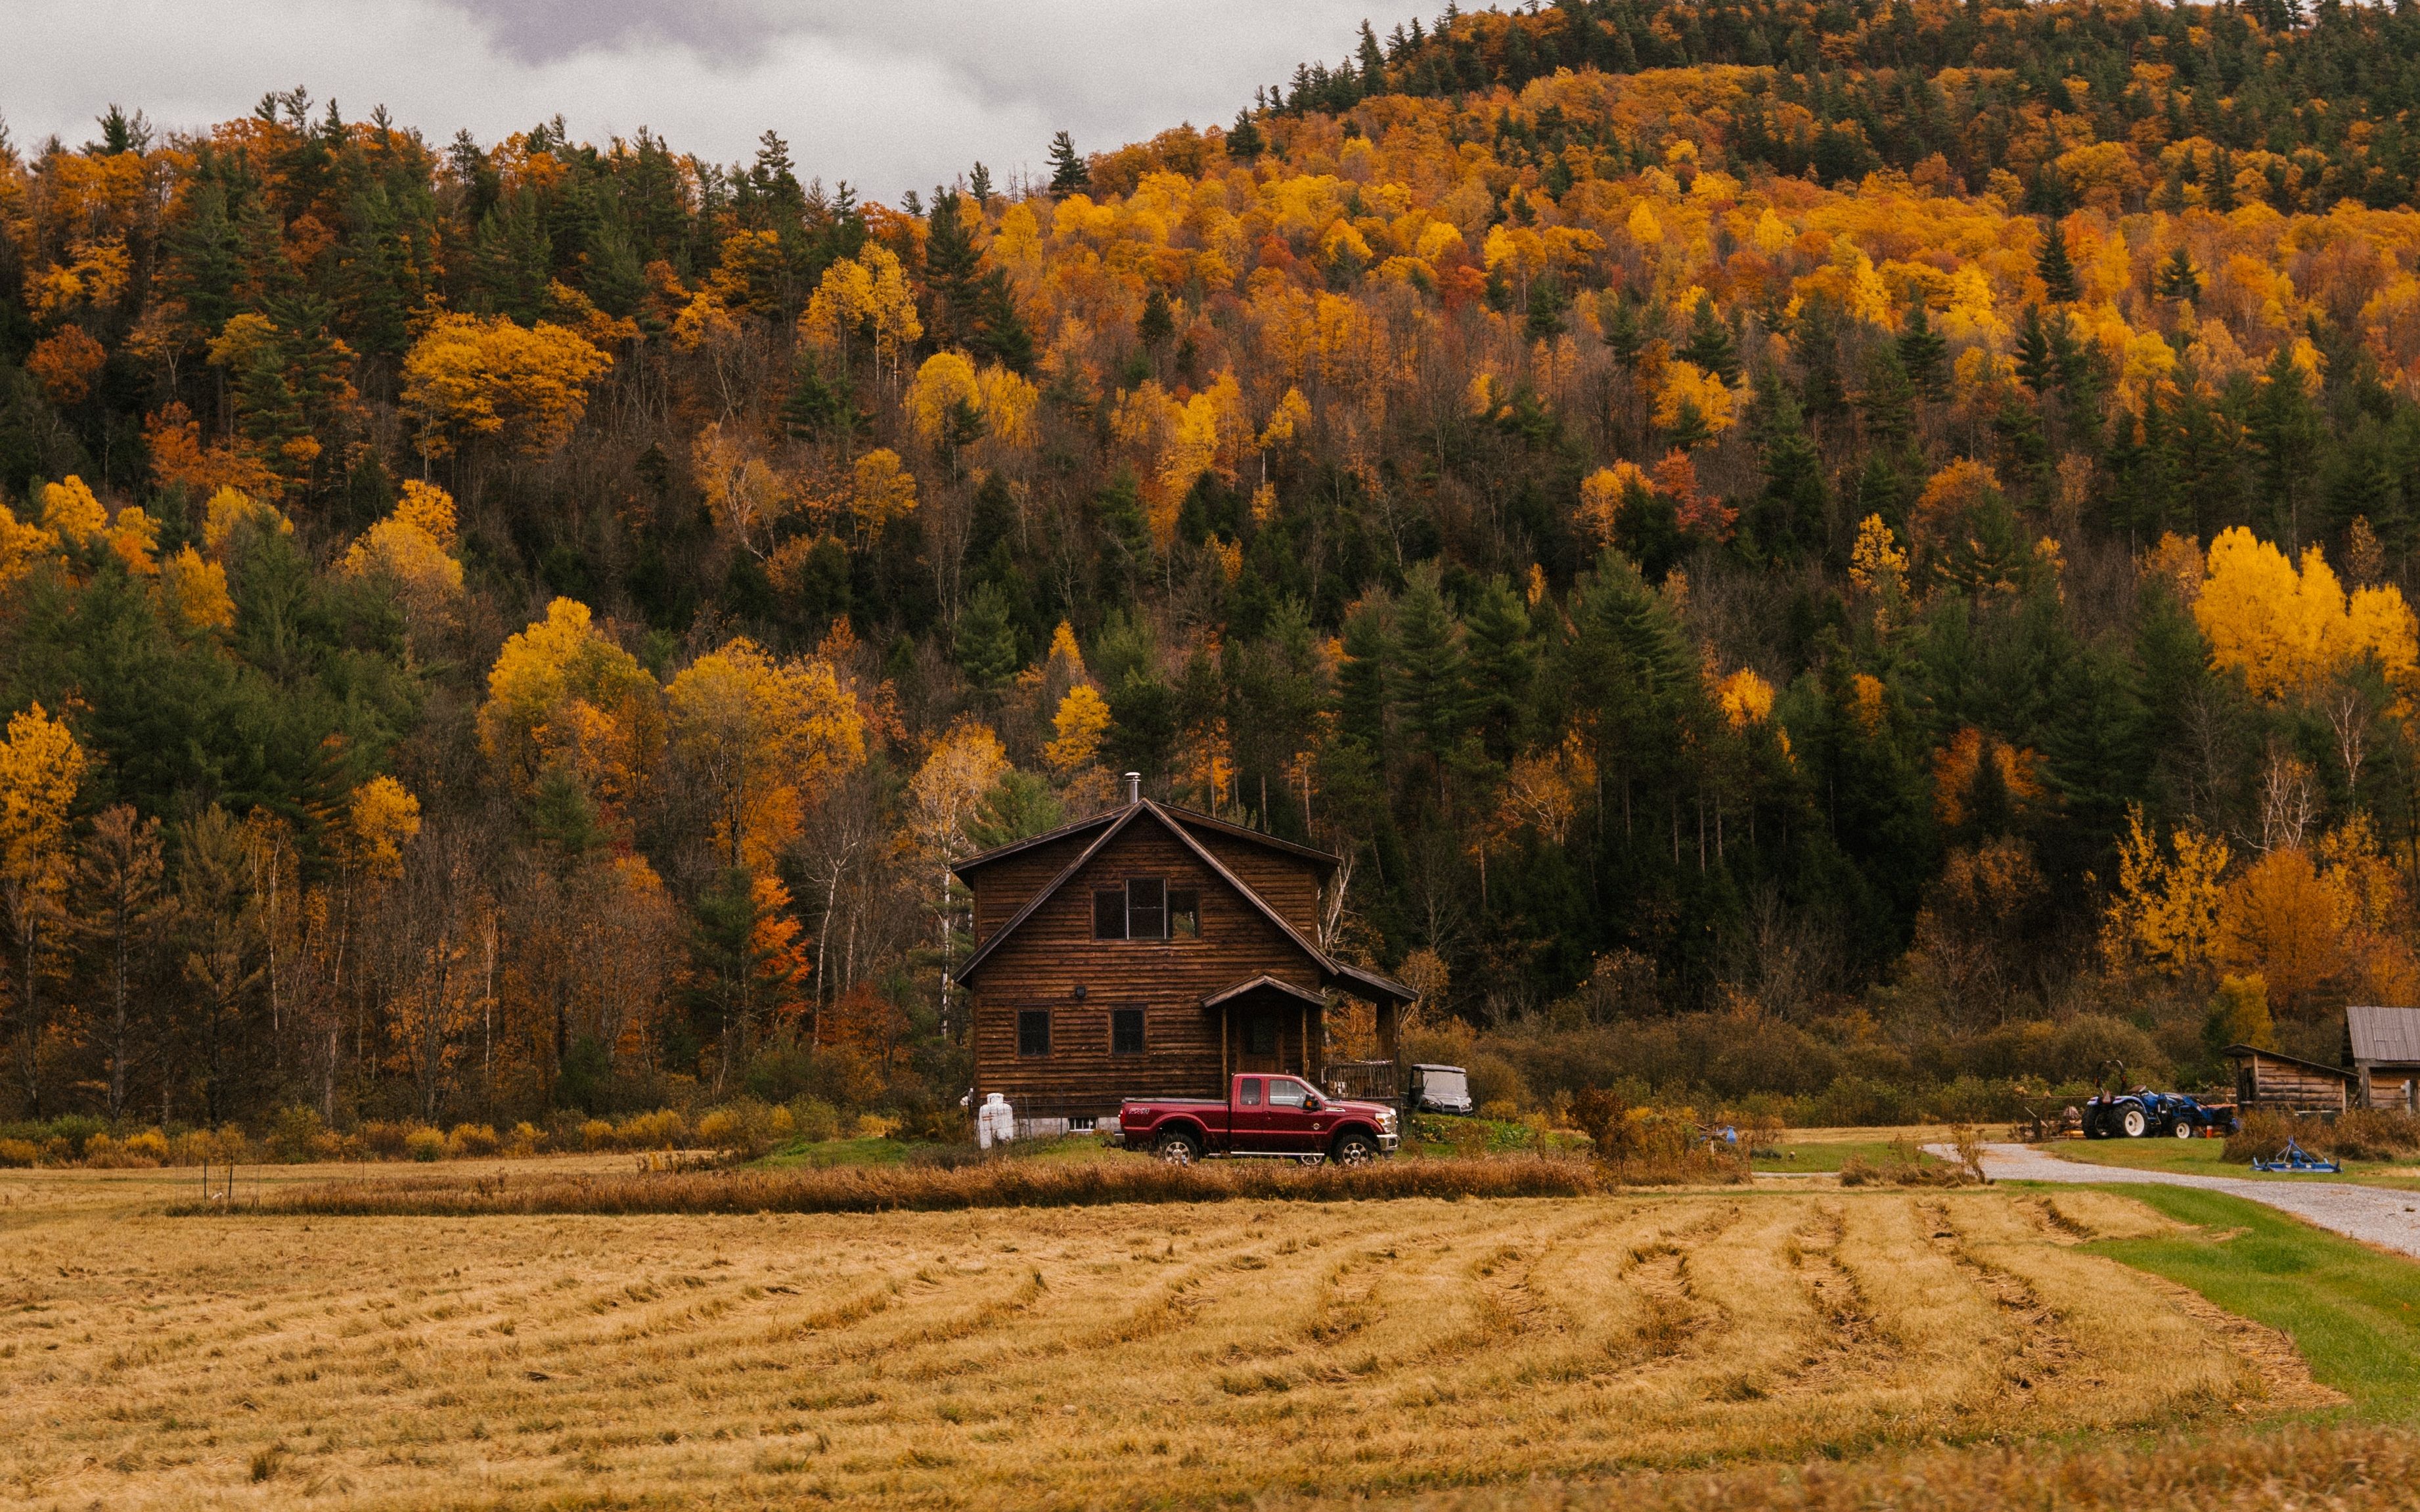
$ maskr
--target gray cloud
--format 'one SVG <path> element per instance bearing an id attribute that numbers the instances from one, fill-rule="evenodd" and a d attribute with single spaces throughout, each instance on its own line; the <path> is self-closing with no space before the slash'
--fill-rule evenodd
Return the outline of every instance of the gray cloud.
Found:
<path id="1" fill-rule="evenodd" d="M 598 140 L 648 125 L 678 147 L 725 162 L 745 159 L 768 127 L 784 135 L 802 172 L 853 181 L 879 198 L 946 180 L 980 158 L 1000 175 L 1040 166 L 1050 132 L 1065 128 L 1088 149 L 1140 139 L 1179 121 L 1220 123 L 1303 59 L 1344 57 L 1370 0 L 1233 0 L 1216 8 L 1168 0 L 896 0 L 875 4 L 810 0 L 321 0 L 118 1 L 99 27 L 89 0 L 12 0 L 9 47 L 0 50 L 0 107 L 21 146 L 55 131 L 72 143 L 92 135 L 91 119 L 113 101 L 142 108 L 163 128 L 194 128 L 247 112 L 265 91 L 302 85 L 357 116 L 378 103 L 439 141 L 463 127 L 487 141 L 563 113 L 575 134 Z"/>

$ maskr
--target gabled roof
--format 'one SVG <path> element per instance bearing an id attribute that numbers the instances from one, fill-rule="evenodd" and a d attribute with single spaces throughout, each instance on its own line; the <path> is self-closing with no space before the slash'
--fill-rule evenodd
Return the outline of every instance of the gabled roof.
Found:
<path id="1" fill-rule="evenodd" d="M 1119 818 L 1123 810 L 1113 810 L 1064 825 L 1046 832 L 1000 846 L 953 865 L 952 871 L 960 875 L 993 863 L 1112 823 Z"/>
<path id="2" fill-rule="evenodd" d="M 1095 824 L 1102 825 L 1091 843 L 978 948 L 956 975 L 962 982 L 971 978 L 984 962 L 1127 826 L 1142 817 L 1156 822 L 1319 967 L 1325 980 L 1344 984 L 1355 995 L 1385 1001 L 1410 1002 L 1417 995 L 1383 975 L 1336 961 L 1300 932 L 1256 891 L 1237 876 L 1189 831 L 1189 826 L 1207 818 L 1186 810 L 1173 811 L 1149 799 L 1140 799 L 1107 815 L 979 856 L 955 868 L 958 872 L 1047 840 L 1076 834 Z M 1220 827 L 1257 841 L 1270 840 L 1249 831 L 1221 824 Z"/>
<path id="3" fill-rule="evenodd" d="M 1240 825 L 1181 806 L 1154 804 L 1165 816 L 1189 828 L 1202 830 L 1305 860 L 1331 872 L 1342 864 L 1339 857 L 1331 854 Z M 1114 823 L 1125 810 L 1123 807 L 1067 824 L 1041 834 L 1003 845 L 954 864 L 952 870 L 960 876 L 996 862 Z"/>
<path id="4" fill-rule="evenodd" d="M 2408 1064 L 2420 1063 L 2420 1009 L 2397 1007 L 2350 1006 L 2347 1008 L 2347 1038 L 2351 1059 L 2356 1062 Z"/>
<path id="5" fill-rule="evenodd" d="M 1202 998 L 1202 1006 L 1206 1009 L 1215 1009 L 1259 990 L 1268 990 L 1295 997 L 1312 1006 L 1322 1006 L 1325 1000 L 1321 995 L 1265 973 L 1240 982 Z"/>
<path id="6" fill-rule="evenodd" d="M 2226 1047 L 2221 1053 L 2232 1059 L 2248 1059 L 2256 1057 L 2285 1063 L 2331 1077 L 2350 1081 L 2355 1073 L 2339 1067 L 2326 1065 L 2272 1050 L 2238 1043 Z"/>

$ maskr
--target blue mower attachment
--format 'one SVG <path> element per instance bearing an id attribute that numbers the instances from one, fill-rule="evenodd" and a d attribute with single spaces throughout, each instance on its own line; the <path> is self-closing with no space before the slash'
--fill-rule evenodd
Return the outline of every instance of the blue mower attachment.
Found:
<path id="1" fill-rule="evenodd" d="M 2340 1163 L 2316 1156 L 2303 1149 L 2291 1136 L 2285 1149 L 2273 1159 L 2265 1161 L 2255 1159 L 2250 1167 L 2256 1171 L 2280 1173 L 2340 1173 L 2342 1169 Z"/>

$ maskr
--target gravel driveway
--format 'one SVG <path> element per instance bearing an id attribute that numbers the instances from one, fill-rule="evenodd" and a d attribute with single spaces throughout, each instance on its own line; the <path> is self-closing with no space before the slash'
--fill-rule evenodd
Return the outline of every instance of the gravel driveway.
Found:
<path id="1" fill-rule="evenodd" d="M 2257 1180 L 2107 1166 L 2063 1160 L 2027 1146 L 1997 1143 L 1984 1146 L 1983 1170 L 1991 1179 L 2082 1183 L 2159 1183 L 2213 1190 L 2271 1206 L 2343 1235 L 2420 1258 L 2420 1194 L 2312 1178 Z M 1947 1147 L 1937 1147 L 1935 1153 L 1947 1153 Z"/>

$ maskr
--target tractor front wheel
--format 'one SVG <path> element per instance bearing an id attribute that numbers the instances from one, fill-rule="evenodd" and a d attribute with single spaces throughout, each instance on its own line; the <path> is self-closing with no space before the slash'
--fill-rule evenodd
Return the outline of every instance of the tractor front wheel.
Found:
<path id="1" fill-rule="evenodd" d="M 2179 1139 L 2189 1140 L 2196 1137 L 2199 1131 L 2189 1114 L 2180 1114 L 2175 1117 L 2172 1131 L 2173 1136 Z"/>
<path id="2" fill-rule="evenodd" d="M 2143 1138 L 2149 1130 L 2149 1121 L 2146 1113 L 2139 1105 L 2128 1105 L 2118 1114 L 2118 1126 L 2123 1135 L 2128 1138 Z"/>

